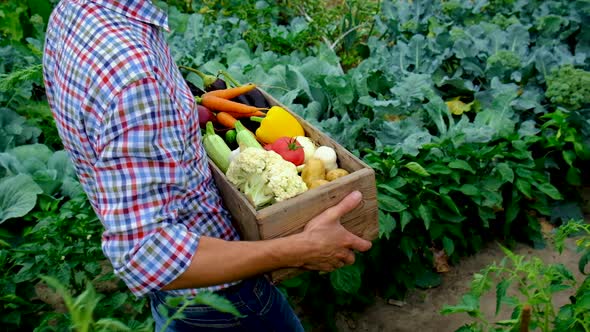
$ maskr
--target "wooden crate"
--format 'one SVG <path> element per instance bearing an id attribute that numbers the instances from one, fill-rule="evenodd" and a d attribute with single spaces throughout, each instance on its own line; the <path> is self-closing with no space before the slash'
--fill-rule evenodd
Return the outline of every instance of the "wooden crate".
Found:
<path id="1" fill-rule="evenodd" d="M 376 238 L 378 233 L 378 213 L 374 170 L 332 139 L 322 133 L 306 121 L 282 105 L 266 92 L 262 91 L 271 105 L 279 105 L 294 115 L 305 130 L 305 134 L 318 144 L 334 148 L 337 154 L 339 167 L 346 169 L 350 174 L 316 188 L 307 191 L 293 198 L 256 210 L 247 199 L 235 186 L 231 184 L 215 164 L 209 161 L 214 179 L 221 193 L 224 204 L 233 216 L 234 224 L 244 240 L 260 240 L 277 238 L 300 232 L 308 221 L 314 216 L 337 203 L 349 193 L 358 189 L 363 195 L 363 199 L 359 206 L 341 218 L 341 224 L 351 232 L 367 240 L 372 240 Z M 277 282 L 291 278 L 305 270 L 290 268 L 275 271 L 270 274 L 272 281 Z"/>

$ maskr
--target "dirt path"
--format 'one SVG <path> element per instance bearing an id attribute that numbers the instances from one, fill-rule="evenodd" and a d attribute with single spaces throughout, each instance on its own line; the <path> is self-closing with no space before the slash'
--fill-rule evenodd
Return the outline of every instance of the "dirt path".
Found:
<path id="1" fill-rule="evenodd" d="M 470 321 L 467 315 L 457 314 L 442 316 L 439 312 L 445 304 L 457 304 L 461 296 L 467 292 L 474 273 L 478 272 L 483 268 L 494 261 L 498 262 L 505 256 L 496 244 L 491 244 L 474 256 L 463 259 L 458 265 L 453 267 L 452 271 L 444 275 L 442 286 L 428 290 L 415 290 L 411 292 L 401 307 L 389 304 L 385 299 L 377 299 L 376 303 L 361 312 L 351 313 L 345 312 L 337 314 L 336 323 L 339 331 L 346 332 L 423 332 L 432 331 L 441 332 L 454 331 L 466 322 Z M 529 256 L 533 255 L 541 258 L 546 263 L 562 263 L 575 275 L 577 280 L 582 280 L 582 276 L 577 270 L 579 255 L 574 250 L 574 239 L 566 241 L 568 249 L 560 256 L 551 246 L 541 250 L 536 250 L 520 244 L 515 250 L 516 254 Z M 495 293 L 491 292 L 481 299 L 482 312 L 491 313 L 495 312 Z M 560 306 L 568 302 L 568 297 L 572 294 L 565 292 L 556 295 L 555 304 Z M 499 316 L 503 318 L 509 318 L 510 312 L 503 310 Z"/>

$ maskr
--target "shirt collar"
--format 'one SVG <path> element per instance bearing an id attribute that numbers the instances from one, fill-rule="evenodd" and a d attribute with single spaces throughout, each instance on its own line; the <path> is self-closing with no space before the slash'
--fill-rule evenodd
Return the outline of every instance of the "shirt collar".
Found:
<path id="1" fill-rule="evenodd" d="M 131 18 L 160 27 L 169 32 L 168 19 L 167 14 L 157 7 L 149 0 L 89 0 L 99 5 Z"/>

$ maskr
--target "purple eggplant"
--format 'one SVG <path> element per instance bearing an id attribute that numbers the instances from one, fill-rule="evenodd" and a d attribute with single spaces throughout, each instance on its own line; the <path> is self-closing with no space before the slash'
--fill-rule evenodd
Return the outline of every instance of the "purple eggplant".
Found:
<path id="1" fill-rule="evenodd" d="M 270 105 L 264 96 L 258 88 L 256 88 L 242 95 L 237 98 L 231 99 L 234 101 L 246 104 L 247 105 L 263 108 L 269 108 Z M 239 86 L 240 85 L 230 74 L 225 71 L 219 71 L 223 76 L 235 86 Z"/>
<path id="2" fill-rule="evenodd" d="M 223 89 L 227 89 L 227 84 L 221 79 L 216 76 L 212 75 L 206 74 L 196 69 L 184 66 L 179 66 L 179 68 L 192 72 L 200 76 L 203 81 L 203 84 L 206 92 L 210 91 Z"/>
<path id="3" fill-rule="evenodd" d="M 201 96 L 206 92 L 204 91 L 192 83 L 186 80 L 185 80 L 193 96 Z"/>

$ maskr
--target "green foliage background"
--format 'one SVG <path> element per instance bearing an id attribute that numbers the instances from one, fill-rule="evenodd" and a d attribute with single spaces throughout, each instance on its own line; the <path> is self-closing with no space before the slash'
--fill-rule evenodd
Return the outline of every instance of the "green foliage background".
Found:
<path id="1" fill-rule="evenodd" d="M 171 32 L 168 37 L 175 62 L 214 74 L 224 69 L 241 82 L 253 81 L 370 164 L 377 172 L 380 236 L 369 253 L 360 256 L 355 264 L 326 275 L 309 273 L 280 285 L 292 300 L 330 325 L 336 309 L 370 303 L 376 294 L 401 299 L 410 287 L 435 287 L 442 280 L 433 268 L 433 252 L 443 250 L 452 263 L 479 250 L 486 242 L 496 238 L 509 246 L 517 240 L 543 247 L 538 217 L 544 216 L 557 225 L 581 215 L 579 189 L 587 184 L 590 153 L 589 31 L 590 1 L 565 1 L 479 0 L 469 1 L 221 1 L 156 2 L 169 13 Z M 59 330 L 71 324 L 71 317 L 40 298 L 41 275 L 53 276 L 75 294 L 84 292 L 89 281 L 106 294 L 95 308 L 95 315 L 120 319 L 129 326 L 138 326 L 150 316 L 144 300 L 134 300 L 105 266 L 100 246 L 101 227 L 78 184 L 59 139 L 44 95 L 41 62 L 45 24 L 55 1 L 44 0 L 0 1 L 0 187 L 0 307 L 0 322 L 10 330 Z M 199 77 L 187 73 L 186 80 L 202 87 Z"/>

